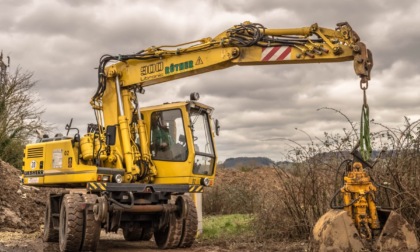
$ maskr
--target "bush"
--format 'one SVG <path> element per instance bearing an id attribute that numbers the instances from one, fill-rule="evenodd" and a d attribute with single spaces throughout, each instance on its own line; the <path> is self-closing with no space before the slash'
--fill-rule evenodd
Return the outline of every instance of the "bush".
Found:
<path id="1" fill-rule="evenodd" d="M 203 210 L 204 214 L 212 215 L 229 214 L 249 214 L 254 213 L 259 204 L 258 198 L 258 190 L 255 188 L 256 184 L 249 181 L 258 179 L 258 176 L 254 176 L 253 170 L 220 169 L 219 168 L 215 186 L 207 189 L 203 195 Z"/>

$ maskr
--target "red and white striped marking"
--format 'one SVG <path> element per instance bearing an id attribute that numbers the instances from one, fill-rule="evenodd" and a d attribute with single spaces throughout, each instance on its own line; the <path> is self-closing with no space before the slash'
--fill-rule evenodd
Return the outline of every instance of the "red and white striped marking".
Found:
<path id="1" fill-rule="evenodd" d="M 278 47 L 263 47 L 262 50 L 261 61 L 273 61 L 290 60 L 291 58 L 291 47 L 287 46 L 280 46 Z"/>

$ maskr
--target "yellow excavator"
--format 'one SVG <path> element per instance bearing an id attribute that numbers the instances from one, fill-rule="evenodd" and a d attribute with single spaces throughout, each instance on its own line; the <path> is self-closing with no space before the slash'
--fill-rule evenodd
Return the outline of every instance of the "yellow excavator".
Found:
<path id="1" fill-rule="evenodd" d="M 190 100 L 149 107 L 140 107 L 139 97 L 148 86 L 233 66 L 318 63 L 353 61 L 356 74 L 361 78 L 361 85 L 367 85 L 373 63 L 371 54 L 348 23 L 339 23 L 335 29 L 321 28 L 316 23 L 309 27 L 286 29 L 269 29 L 258 23 L 245 22 L 234 26 L 213 38 L 207 38 L 173 46 L 154 46 L 130 55 L 104 55 L 100 60 L 98 70 L 98 87 L 90 102 L 96 116 L 96 123 L 88 125 L 86 134 L 81 137 L 79 129 L 72 127 L 72 121 L 66 125 L 67 136 L 41 137 L 37 143 L 27 145 L 24 151 L 23 183 L 27 185 L 61 188 L 61 192 L 50 194 L 45 214 L 44 241 L 59 242 L 60 251 L 93 251 L 97 248 L 101 228 L 108 232 L 115 232 L 121 227 L 125 239 L 129 241 L 149 240 L 153 236 L 158 247 L 163 249 L 193 246 L 197 231 L 197 210 L 194 202 L 189 195 L 202 192 L 204 188 L 214 184 L 217 159 L 214 138 L 220 127 L 218 121 L 212 118 L 213 108 L 198 102 L 199 93 L 191 93 Z M 383 223 L 359 225 L 361 215 L 347 208 L 343 210 L 350 221 L 344 224 L 331 222 L 331 227 L 340 226 L 341 230 L 346 230 L 353 226 L 357 227 L 356 232 L 340 237 L 349 243 L 354 235 L 363 234 L 360 228 L 381 230 Z M 330 239 L 336 240 L 334 227 L 327 235 L 315 234 L 320 250 L 329 250 Z M 349 183 L 358 192 L 365 187 L 365 182 L 349 179 Z M 375 214 L 375 203 L 371 201 L 363 219 Z M 344 190 L 350 202 L 357 198 L 350 190 Z M 354 172 L 363 172 L 363 167 L 355 165 Z M 330 222 L 333 218 L 325 218 L 324 223 Z M 70 131 L 75 132 L 73 136 L 69 136 Z"/>

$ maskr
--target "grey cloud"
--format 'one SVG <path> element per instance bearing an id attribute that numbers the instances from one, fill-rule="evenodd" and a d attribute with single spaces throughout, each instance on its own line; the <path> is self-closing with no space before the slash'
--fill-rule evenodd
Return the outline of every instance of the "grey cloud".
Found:
<path id="1" fill-rule="evenodd" d="M 92 6 L 99 5 L 101 2 L 101 0 L 88 0 L 90 1 L 82 0 L 59 0 L 60 2 L 64 2 L 63 3 L 73 7 L 79 7 Z"/>
<path id="2" fill-rule="evenodd" d="M 12 67 L 20 66 L 34 72 L 34 77 L 38 82 L 36 89 L 40 97 L 40 103 L 46 110 L 44 119 L 56 125 L 58 131 L 62 131 L 65 124 L 73 116 L 75 125 L 83 131 L 94 118 L 89 106 L 89 99 L 96 89 L 97 65 L 100 56 L 105 53 L 116 54 L 133 53 L 153 45 L 176 44 L 216 35 L 234 25 L 247 20 L 261 23 L 270 28 L 282 28 L 308 26 L 315 22 L 324 27 L 334 28 L 337 22 L 348 21 L 374 54 L 375 65 L 368 91 L 368 99 L 371 110 L 371 116 L 375 121 L 394 126 L 402 124 L 404 114 L 414 118 L 420 117 L 420 104 L 417 97 L 420 67 L 418 63 L 420 51 L 416 49 L 420 36 L 418 31 L 420 4 L 414 1 L 383 1 L 379 0 L 358 2 L 348 0 L 332 2 L 328 0 L 322 0 L 310 4 L 306 1 L 267 0 L 263 1 L 235 0 L 228 1 L 212 0 L 191 2 L 186 0 L 176 1 L 158 0 L 154 2 L 127 0 L 116 3 L 112 1 L 61 0 L 57 1 L 22 1 L 2 0 L 0 4 L 2 15 L 0 19 L 0 49 L 12 57 Z M 190 92 L 197 91 L 202 95 L 201 101 L 215 107 L 214 116 L 220 119 L 222 126 L 222 134 L 217 140 L 221 160 L 233 156 L 267 156 L 277 161 L 288 151 L 284 140 L 262 141 L 273 137 L 287 138 L 304 143 L 308 141 L 307 136 L 294 128 L 300 129 L 314 136 L 322 137 L 323 132 L 341 132 L 343 128 L 351 128 L 345 118 L 330 110 L 316 111 L 323 106 L 340 110 L 355 122 L 359 121 L 362 98 L 358 79 L 354 74 L 352 62 L 341 63 L 237 67 L 182 79 L 148 88 L 140 98 L 144 106 L 179 100 L 187 100 Z"/>

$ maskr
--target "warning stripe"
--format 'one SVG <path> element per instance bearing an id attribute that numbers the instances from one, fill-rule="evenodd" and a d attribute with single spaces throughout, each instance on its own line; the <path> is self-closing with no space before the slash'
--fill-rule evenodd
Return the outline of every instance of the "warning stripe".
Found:
<path id="1" fill-rule="evenodd" d="M 282 46 L 284 47 L 278 46 L 280 47 L 263 47 L 262 50 L 261 61 L 276 61 L 287 60 L 291 59 L 291 50 L 292 48 L 288 46 Z"/>
<path id="2" fill-rule="evenodd" d="M 106 190 L 106 183 L 101 184 L 103 183 L 98 183 L 98 185 L 101 189 L 102 190 Z"/>
<path id="3" fill-rule="evenodd" d="M 203 190 L 203 186 L 190 186 L 189 188 L 189 192 L 192 193 L 202 192 Z"/>
<path id="4" fill-rule="evenodd" d="M 88 183 L 88 190 L 100 190 L 105 191 L 106 189 L 106 187 L 107 183 L 99 183 L 95 182 L 92 182 Z"/>

